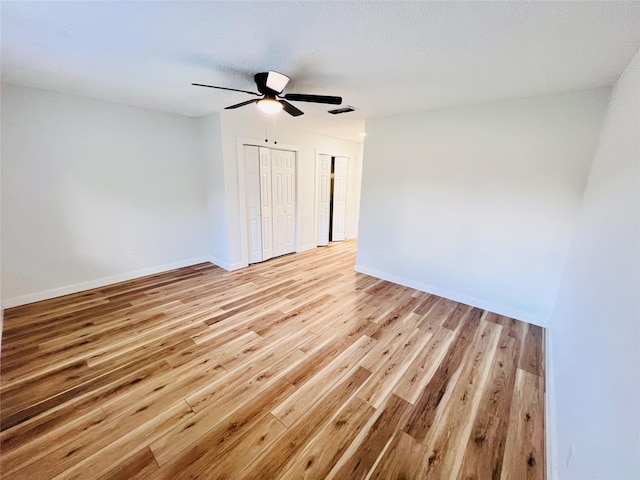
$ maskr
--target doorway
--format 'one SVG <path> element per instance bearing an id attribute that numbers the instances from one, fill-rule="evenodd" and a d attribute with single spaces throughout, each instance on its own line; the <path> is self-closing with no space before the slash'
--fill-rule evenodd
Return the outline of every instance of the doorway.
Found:
<path id="1" fill-rule="evenodd" d="M 333 156 L 320 153 L 317 158 L 318 217 L 318 227 L 317 246 L 327 246 L 330 241 L 342 241 L 346 239 L 345 230 L 346 199 L 348 158 L 341 156 Z"/>
<path id="2" fill-rule="evenodd" d="M 257 263 L 295 251 L 296 213 L 296 152 L 251 145 L 243 145 L 243 155 L 246 175 L 245 182 L 246 188 L 248 247 L 249 252 L 248 263 Z"/>

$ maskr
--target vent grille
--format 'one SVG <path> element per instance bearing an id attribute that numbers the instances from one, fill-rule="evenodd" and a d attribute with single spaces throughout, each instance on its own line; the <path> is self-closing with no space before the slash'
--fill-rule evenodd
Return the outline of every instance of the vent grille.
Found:
<path id="1" fill-rule="evenodd" d="M 351 106 L 348 106 L 340 108 L 337 109 L 329 110 L 328 113 L 333 114 L 341 114 L 355 111 L 355 108 Z"/>

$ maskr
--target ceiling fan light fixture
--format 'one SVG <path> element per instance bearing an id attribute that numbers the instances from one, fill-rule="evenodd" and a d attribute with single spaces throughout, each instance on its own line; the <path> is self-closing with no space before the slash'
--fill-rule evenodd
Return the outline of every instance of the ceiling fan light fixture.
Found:
<path id="1" fill-rule="evenodd" d="M 273 98 L 263 98 L 256 103 L 257 107 L 262 111 L 267 114 L 273 115 L 273 114 L 277 113 L 283 109 L 283 105 L 277 100 Z"/>

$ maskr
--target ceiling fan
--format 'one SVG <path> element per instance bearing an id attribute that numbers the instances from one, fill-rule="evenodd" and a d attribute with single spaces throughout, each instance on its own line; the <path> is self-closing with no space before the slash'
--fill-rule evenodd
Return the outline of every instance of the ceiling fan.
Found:
<path id="1" fill-rule="evenodd" d="M 342 98 L 338 96 L 333 96 L 289 93 L 281 95 L 290 78 L 280 73 L 273 71 L 256 73 L 254 78 L 259 93 L 245 90 L 196 83 L 192 83 L 193 86 L 198 86 L 233 91 L 240 92 L 261 97 L 226 107 L 225 109 L 235 109 L 249 104 L 256 103 L 259 108 L 266 113 L 273 114 L 283 110 L 294 117 L 302 115 L 304 113 L 286 100 L 337 105 L 342 104 Z"/>

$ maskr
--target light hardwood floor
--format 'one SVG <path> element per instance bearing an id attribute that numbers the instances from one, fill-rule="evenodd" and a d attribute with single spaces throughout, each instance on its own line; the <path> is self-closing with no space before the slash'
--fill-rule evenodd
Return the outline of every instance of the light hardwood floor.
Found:
<path id="1" fill-rule="evenodd" d="M 544 479 L 544 330 L 538 327 L 354 272 L 356 242 L 350 241 L 276 259 L 231 273 L 209 264 L 202 264 L 5 311 L 1 372 L 1 470 L 3 479 L 95 478 L 144 479 L 419 479 Z"/>

